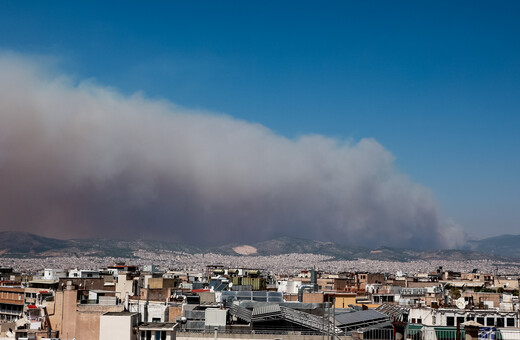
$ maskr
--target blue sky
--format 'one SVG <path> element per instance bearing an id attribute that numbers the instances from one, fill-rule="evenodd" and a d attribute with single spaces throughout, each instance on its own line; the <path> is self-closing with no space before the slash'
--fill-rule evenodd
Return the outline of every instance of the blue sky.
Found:
<path id="1" fill-rule="evenodd" d="M 152 98 L 165 98 L 184 107 L 224 113 L 236 118 L 261 124 L 289 138 L 307 134 L 321 134 L 342 139 L 374 138 L 394 154 L 398 168 L 416 181 L 432 189 L 444 212 L 476 237 L 518 232 L 520 174 L 520 38 L 519 1 L 375 1 L 371 2 L 241 1 L 130 2 L 62 1 L 0 1 L 0 49 L 53 61 L 59 70 L 80 80 L 89 79 L 129 94 L 139 91 Z"/>

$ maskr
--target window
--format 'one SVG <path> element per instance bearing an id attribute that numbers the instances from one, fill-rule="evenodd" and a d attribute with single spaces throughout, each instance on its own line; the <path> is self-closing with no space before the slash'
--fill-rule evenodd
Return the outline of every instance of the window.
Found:
<path id="1" fill-rule="evenodd" d="M 420 318 L 418 318 L 417 321 L 418 324 L 422 324 L 422 319 Z"/>
<path id="2" fill-rule="evenodd" d="M 515 318 L 507 318 L 506 321 L 507 327 L 513 327 L 515 326 L 514 319 Z"/>
<path id="3" fill-rule="evenodd" d="M 459 324 L 464 323 L 465 319 L 464 321 L 464 317 L 457 317 L 457 323 Z"/>
<path id="4" fill-rule="evenodd" d="M 504 327 L 505 325 L 504 318 L 500 318 L 502 317 L 496 319 L 496 326 L 499 327 Z"/>
<path id="5" fill-rule="evenodd" d="M 449 317 L 449 316 L 446 318 L 447 322 L 447 326 L 455 326 L 455 318 L 453 317 Z"/>
<path id="6" fill-rule="evenodd" d="M 477 322 L 483 325 L 484 325 L 485 322 L 484 317 L 477 317 Z"/>
<path id="7" fill-rule="evenodd" d="M 486 325 L 489 326 L 493 326 L 495 325 L 495 321 L 493 317 L 490 317 L 486 318 Z"/>

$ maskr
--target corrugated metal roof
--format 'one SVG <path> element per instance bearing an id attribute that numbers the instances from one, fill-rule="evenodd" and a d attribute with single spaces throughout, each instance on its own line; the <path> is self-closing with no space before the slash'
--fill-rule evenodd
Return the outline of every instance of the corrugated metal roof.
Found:
<path id="1" fill-rule="evenodd" d="M 230 309 L 231 313 L 237 317 L 247 322 L 251 322 L 252 311 L 238 305 L 232 305 Z"/>
<path id="2" fill-rule="evenodd" d="M 268 314 L 281 313 L 280 305 L 276 304 L 271 304 L 269 305 L 265 305 L 254 307 L 252 312 L 252 316 L 256 316 L 264 314 Z"/>
<path id="3" fill-rule="evenodd" d="M 336 322 L 339 327 L 344 327 L 350 325 L 377 320 L 381 319 L 382 320 L 388 320 L 388 316 L 384 314 L 374 310 L 365 310 L 363 311 L 359 311 L 350 313 L 346 313 L 342 314 L 336 316 Z"/>
<path id="4" fill-rule="evenodd" d="M 400 321 L 404 321 L 404 314 L 409 314 L 409 308 L 407 308 L 402 306 L 383 304 L 376 309 L 376 310 L 383 313 L 387 315 L 391 318 L 394 318 Z"/>
<path id="5" fill-rule="evenodd" d="M 387 321 L 383 322 L 367 326 L 368 327 L 366 327 L 362 329 L 366 331 L 369 330 L 386 328 L 392 328 L 393 330 L 393 325 L 390 321 Z"/>

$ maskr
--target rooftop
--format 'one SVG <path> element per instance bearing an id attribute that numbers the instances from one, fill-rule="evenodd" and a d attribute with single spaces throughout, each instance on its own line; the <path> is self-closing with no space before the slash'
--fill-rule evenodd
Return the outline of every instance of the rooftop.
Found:
<path id="1" fill-rule="evenodd" d="M 134 312 L 123 311 L 121 312 L 108 312 L 103 314 L 103 315 L 108 316 L 126 316 L 137 315 L 140 313 Z"/>
<path id="2" fill-rule="evenodd" d="M 171 330 L 177 325 L 176 323 L 162 322 L 148 322 L 146 323 L 141 323 L 138 327 L 139 330 L 145 329 L 152 330 L 160 329 L 164 330 L 167 329 Z"/>

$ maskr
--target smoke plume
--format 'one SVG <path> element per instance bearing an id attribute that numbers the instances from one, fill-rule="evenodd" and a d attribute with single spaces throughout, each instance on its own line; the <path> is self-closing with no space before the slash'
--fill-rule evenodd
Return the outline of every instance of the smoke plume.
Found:
<path id="1" fill-rule="evenodd" d="M 44 72 L 42 67 L 16 56 L 0 56 L 0 226 L 4 229 L 18 229 L 53 237 L 158 238 L 200 244 L 218 244 L 228 242 L 251 242 L 285 235 L 363 245 L 431 247 L 454 247 L 463 240 L 462 228 L 440 215 L 432 192 L 396 171 L 392 154 L 372 138 L 355 142 L 332 139 L 318 134 L 289 139 L 274 133 L 266 127 L 217 114 L 190 111 L 165 101 L 147 99 L 141 95 L 125 96 L 112 89 L 87 82 L 76 84 L 66 77 Z"/>

